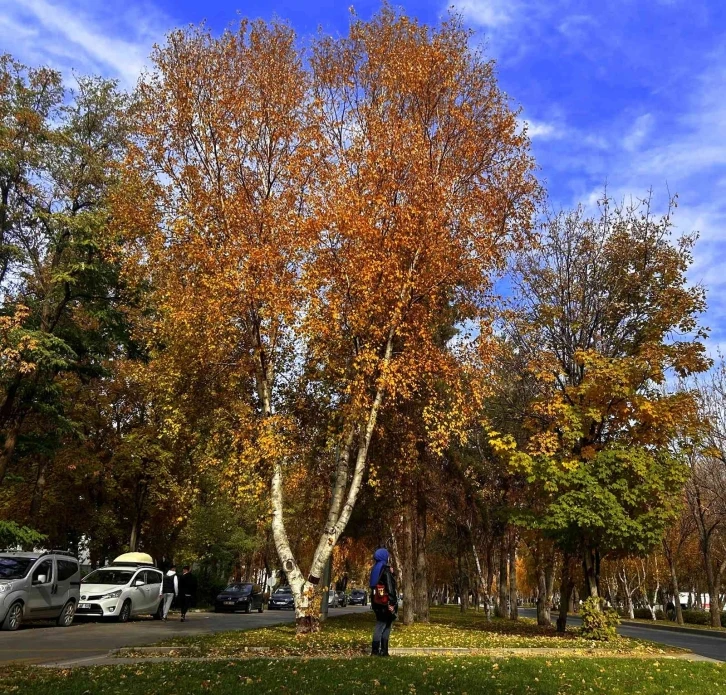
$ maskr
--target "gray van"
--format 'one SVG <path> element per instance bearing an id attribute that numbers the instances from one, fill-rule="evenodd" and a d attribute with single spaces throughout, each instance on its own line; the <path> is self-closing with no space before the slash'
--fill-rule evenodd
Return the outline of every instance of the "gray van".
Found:
<path id="1" fill-rule="evenodd" d="M 80 593 L 80 572 L 78 560 L 69 552 L 52 550 L 44 552 L 0 552 L 0 630 L 17 630 L 24 620 L 53 619 L 59 627 L 67 627 L 72 624 Z"/>

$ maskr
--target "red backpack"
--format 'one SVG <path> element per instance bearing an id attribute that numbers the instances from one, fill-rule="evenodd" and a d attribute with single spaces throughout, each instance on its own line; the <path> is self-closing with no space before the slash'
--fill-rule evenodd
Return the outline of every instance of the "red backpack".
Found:
<path id="1" fill-rule="evenodd" d="M 389 596 L 386 587 L 383 583 L 379 583 L 374 587 L 372 601 L 376 605 L 389 606 Z"/>

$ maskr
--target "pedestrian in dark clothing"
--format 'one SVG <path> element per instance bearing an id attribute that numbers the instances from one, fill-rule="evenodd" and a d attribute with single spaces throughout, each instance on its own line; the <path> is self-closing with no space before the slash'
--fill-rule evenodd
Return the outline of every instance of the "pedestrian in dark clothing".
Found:
<path id="1" fill-rule="evenodd" d="M 193 574 L 191 574 L 189 566 L 185 566 L 182 571 L 182 575 L 179 579 L 179 599 L 181 614 L 181 622 L 185 621 L 188 609 L 195 603 L 197 588 L 197 581 Z"/>
<path id="2" fill-rule="evenodd" d="M 376 616 L 376 623 L 373 635 L 371 655 L 388 656 L 389 637 L 392 624 L 397 619 L 398 598 L 395 579 L 391 568 L 388 563 L 389 559 L 389 552 L 383 548 L 379 548 L 374 554 L 375 563 L 371 571 L 369 584 L 371 591 L 371 606 Z"/>

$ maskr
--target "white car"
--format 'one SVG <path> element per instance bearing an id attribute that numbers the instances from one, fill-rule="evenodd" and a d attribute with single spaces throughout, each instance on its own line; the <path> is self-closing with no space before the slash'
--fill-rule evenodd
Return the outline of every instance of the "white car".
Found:
<path id="1" fill-rule="evenodd" d="M 76 612 L 77 616 L 93 616 L 113 618 L 120 622 L 127 622 L 131 616 L 147 614 L 157 619 L 161 619 L 163 602 L 162 595 L 162 583 L 163 575 L 161 571 L 148 565 L 114 563 L 89 573 L 81 582 L 80 598 Z"/>

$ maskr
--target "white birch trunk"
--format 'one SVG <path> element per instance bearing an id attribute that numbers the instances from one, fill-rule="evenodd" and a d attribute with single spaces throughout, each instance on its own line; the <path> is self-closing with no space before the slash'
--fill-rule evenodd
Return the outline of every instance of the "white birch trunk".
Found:
<path id="1" fill-rule="evenodd" d="M 328 588 L 319 586 L 323 568 L 340 536 L 348 523 L 362 486 L 370 444 L 385 393 L 384 379 L 392 356 L 394 332 L 392 327 L 389 334 L 381 367 L 378 387 L 362 430 L 358 432 L 359 440 L 352 476 L 348 487 L 350 454 L 355 438 L 355 430 L 351 428 L 338 455 L 335 480 L 327 519 L 312 561 L 309 574 L 305 577 L 294 558 L 285 529 L 283 513 L 284 507 L 282 461 L 274 462 L 271 489 L 273 511 L 272 528 L 275 545 L 292 590 L 295 601 L 296 618 L 300 632 L 314 631 L 318 629 L 318 619 L 316 594 Z"/>

